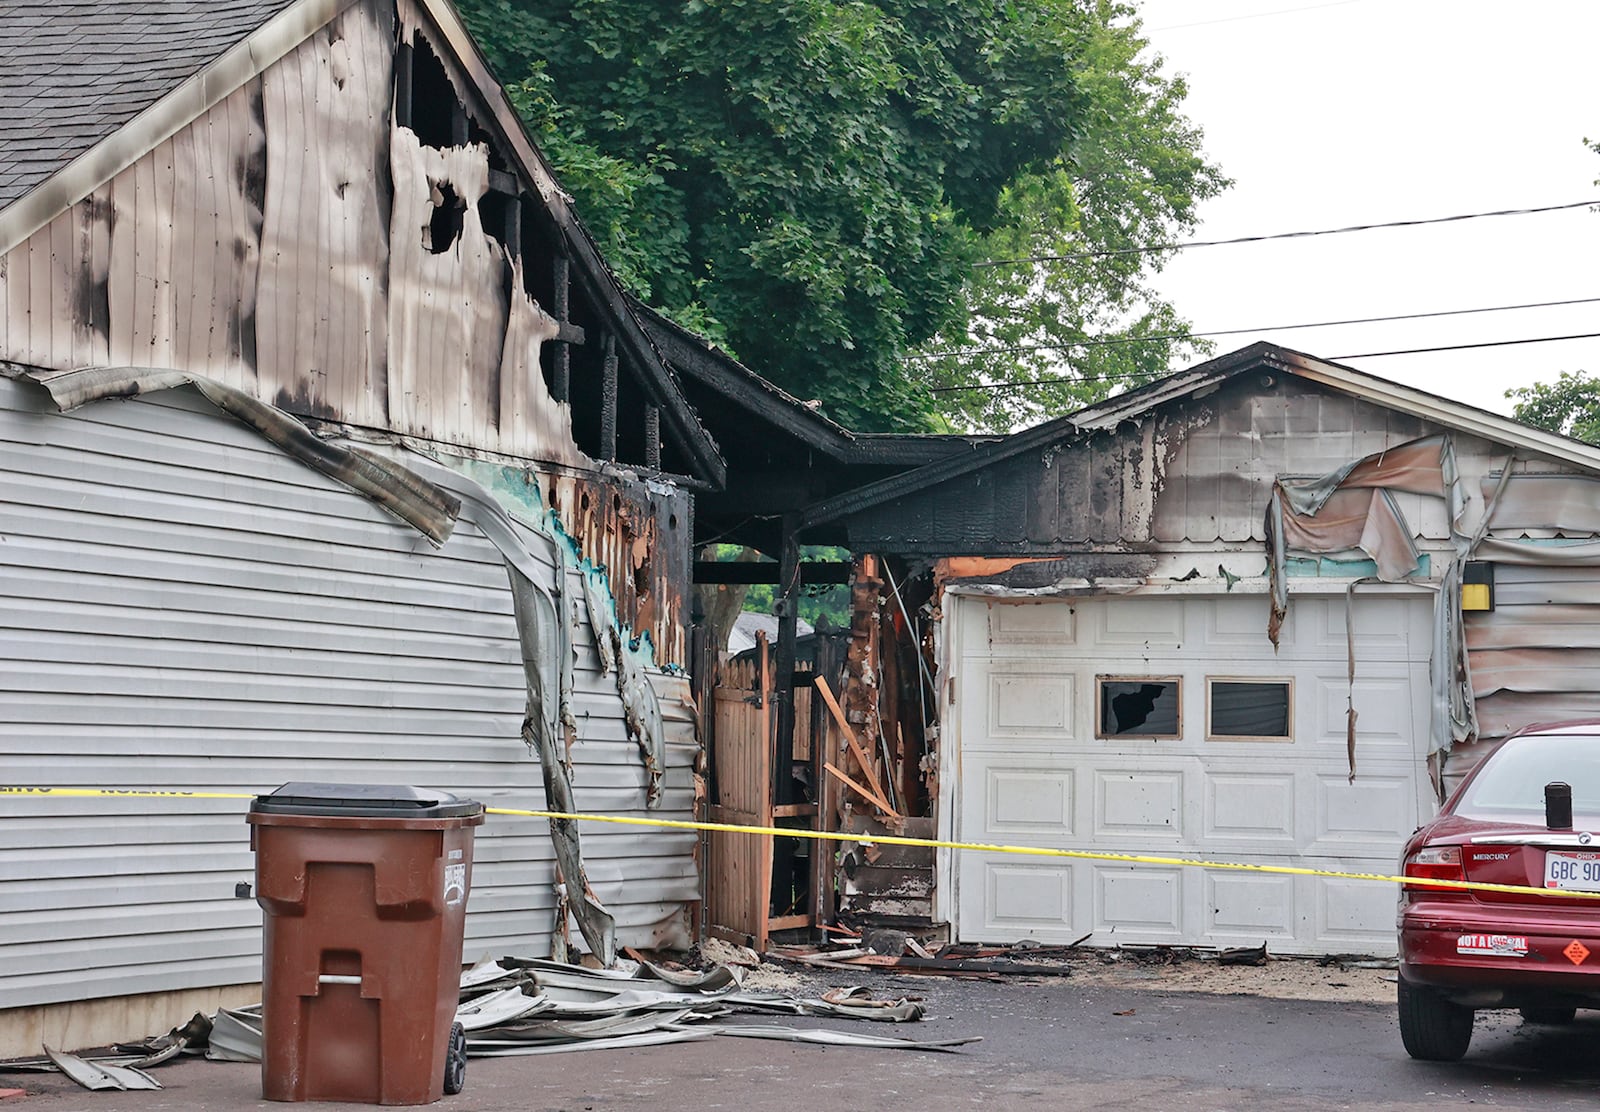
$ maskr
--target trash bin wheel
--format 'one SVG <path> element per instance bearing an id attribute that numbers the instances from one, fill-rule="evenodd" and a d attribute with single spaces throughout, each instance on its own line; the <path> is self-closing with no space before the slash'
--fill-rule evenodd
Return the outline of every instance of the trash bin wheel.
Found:
<path id="1" fill-rule="evenodd" d="M 464 1089 L 466 1066 L 466 1039 L 463 1026 L 458 1022 L 452 1025 L 445 1064 L 443 1091 L 446 1095 L 459 1094 Z"/>

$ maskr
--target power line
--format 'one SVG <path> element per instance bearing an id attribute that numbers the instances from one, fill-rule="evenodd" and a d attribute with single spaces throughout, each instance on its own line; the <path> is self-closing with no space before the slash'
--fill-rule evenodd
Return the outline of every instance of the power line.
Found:
<path id="1" fill-rule="evenodd" d="M 1423 226 L 1495 217 L 1526 215 L 1567 210 L 1600 205 L 1600 200 L 1587 200 L 1556 205 L 1477 212 L 1440 217 L 1393 221 L 1330 228 L 1248 236 L 1206 241 L 1195 240 L 1127 248 L 1029 256 L 1012 259 L 981 261 L 973 264 L 975 268 L 984 268 L 1156 253 L 1167 251 L 1323 236 L 1382 229 Z"/>
<path id="2" fill-rule="evenodd" d="M 1600 332 L 1470 343 L 1331 356 L 1326 358 L 1334 361 L 1486 348 L 1600 338 Z M 1138 373 L 1105 373 L 1082 379 L 1073 379 L 1059 376 L 1048 378 L 929 387 L 928 391 L 935 394 L 985 390 L 996 390 L 1077 383 L 1082 381 L 1099 382 L 1142 380 L 1149 381 L 1163 376 L 1150 376 Z"/>
<path id="3" fill-rule="evenodd" d="M 923 360 L 956 356 L 961 356 L 1067 350 L 1077 348 L 1101 347 L 1206 337 L 1214 337 L 1326 327 L 1389 322 L 1595 303 L 1600 302 L 1600 297 L 1585 298 L 1382 316 L 1198 332 L 1171 333 L 1071 341 L 1055 344 L 1014 345 L 994 347 L 981 346 L 907 355 L 907 359 Z"/>
<path id="4" fill-rule="evenodd" d="M 1352 354 L 1329 357 L 1336 360 L 1363 358 L 1373 358 L 1389 356 L 1495 347 L 1585 339 L 1600 337 L 1600 333 L 1588 333 L 1483 342 Z"/>

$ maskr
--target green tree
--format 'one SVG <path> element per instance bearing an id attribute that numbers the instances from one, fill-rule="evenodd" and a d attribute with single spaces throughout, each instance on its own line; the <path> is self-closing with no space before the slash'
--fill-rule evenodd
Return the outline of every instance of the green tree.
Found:
<path id="1" fill-rule="evenodd" d="M 1044 167 L 1023 173 L 1002 192 L 998 225 L 982 242 L 983 258 L 966 285 L 967 319 L 953 321 L 913 356 L 942 397 L 942 410 L 959 426 L 1003 431 L 1100 400 L 1118 386 L 1136 385 L 1166 374 L 1172 366 L 1213 350 L 1210 341 L 1191 338 L 1189 324 L 1151 288 L 1150 280 L 1173 252 L 1166 246 L 1194 229 L 1198 202 L 1216 195 L 1231 183 L 1200 155 L 1202 132 L 1180 112 L 1187 89 L 1182 78 L 1167 78 L 1126 5 L 1101 1 L 1086 48 L 1076 60 L 1078 84 L 1093 106 L 1080 133 Z M 971 383 L 991 388 L 961 390 Z"/>
<path id="2" fill-rule="evenodd" d="M 1512 414 L 1516 419 L 1545 430 L 1573 437 L 1591 443 L 1600 444 L 1600 380 L 1584 372 L 1562 372 L 1554 383 L 1540 383 L 1507 391 L 1506 398 L 1516 400 Z"/>
<path id="3" fill-rule="evenodd" d="M 1108 0 L 798 0 L 462 0 L 465 16 L 622 280 L 652 305 L 718 341 L 756 369 L 802 397 L 820 399 L 832 417 L 859 429 L 924 430 L 936 425 L 941 402 L 931 387 L 1004 372 L 992 362 L 904 358 L 919 345 L 1122 332 L 1181 331 L 1181 323 L 1143 287 L 1160 253 L 1111 256 L 1046 281 L 1043 271 L 973 267 L 998 253 L 1152 245 L 1192 222 L 1193 201 L 1222 183 L 1195 153 L 1199 135 L 1176 111 L 1183 90 L 1145 56 L 1130 9 Z M 961 424 L 997 423 L 999 409 L 959 394 L 944 408 Z M 1153 368 L 1163 354 L 1139 350 L 1134 365 Z M 1015 365 L 1031 371 L 1040 359 L 1023 355 Z M 1124 366 L 1108 353 L 1095 367 Z"/>

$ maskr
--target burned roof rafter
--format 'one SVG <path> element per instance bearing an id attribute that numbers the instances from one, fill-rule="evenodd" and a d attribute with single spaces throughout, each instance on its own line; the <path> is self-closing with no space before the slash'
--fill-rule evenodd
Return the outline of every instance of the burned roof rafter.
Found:
<path id="1" fill-rule="evenodd" d="M 471 87 L 478 106 L 497 127 L 513 161 L 534 188 L 568 258 L 575 264 L 577 283 L 614 334 L 631 373 L 657 407 L 688 458 L 700 467 L 700 476 L 718 487 L 726 480 L 726 466 L 716 446 L 667 372 L 662 357 L 645 333 L 617 279 L 604 260 L 587 229 L 570 206 L 570 197 L 558 186 L 553 169 L 529 136 L 474 39 L 445 0 L 414 0 L 425 11 Z"/>

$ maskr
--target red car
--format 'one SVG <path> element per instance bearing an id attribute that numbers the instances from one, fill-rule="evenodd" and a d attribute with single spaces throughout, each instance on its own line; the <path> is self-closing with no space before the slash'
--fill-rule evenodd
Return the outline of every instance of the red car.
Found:
<path id="1" fill-rule="evenodd" d="M 1474 1009 L 1519 1008 L 1526 1023 L 1568 1023 L 1578 1007 L 1600 1008 L 1600 898 L 1405 886 L 1399 900 L 1398 1020 L 1405 1048 L 1413 1058 L 1449 1062 L 1463 1057 L 1472 1037 Z M 1473 769 L 1435 818 L 1413 834 L 1402 852 L 1402 872 L 1407 876 L 1525 886 L 1551 891 L 1600 893 L 1600 720 L 1534 726 L 1505 740 Z"/>

